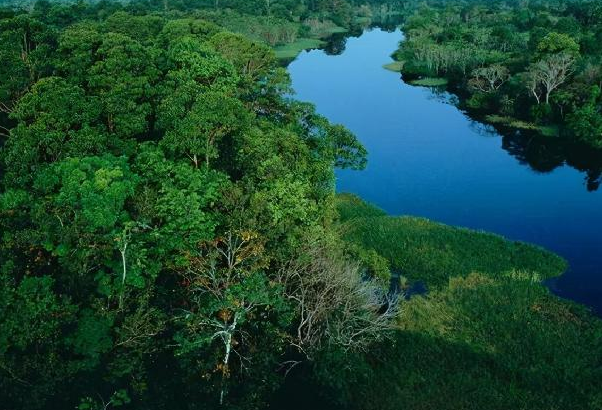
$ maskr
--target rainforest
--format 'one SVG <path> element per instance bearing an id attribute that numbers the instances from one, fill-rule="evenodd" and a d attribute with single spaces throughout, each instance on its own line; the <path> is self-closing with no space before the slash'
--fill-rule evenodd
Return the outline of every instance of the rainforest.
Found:
<path id="1" fill-rule="evenodd" d="M 54 1 L 2 0 L 0 14 L 0 408 L 10 410 L 391 409 L 582 409 L 602 410 L 602 207 L 602 5 L 592 0 L 208 0 Z"/>

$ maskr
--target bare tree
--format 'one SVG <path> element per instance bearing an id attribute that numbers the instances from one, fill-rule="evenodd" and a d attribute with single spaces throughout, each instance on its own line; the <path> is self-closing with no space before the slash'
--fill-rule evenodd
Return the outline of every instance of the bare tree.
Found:
<path id="1" fill-rule="evenodd" d="M 335 345 L 341 347 L 346 351 L 364 350 L 373 342 L 387 336 L 393 325 L 392 319 L 396 314 L 398 307 L 397 296 L 388 293 L 382 283 L 363 278 L 358 265 L 348 261 L 318 245 L 305 250 L 302 258 L 291 263 L 280 270 L 280 280 L 284 287 L 286 296 L 296 305 L 298 317 L 295 331 L 291 335 L 291 345 L 297 348 L 307 359 L 312 360 L 314 353 L 328 345 Z"/>
<path id="2" fill-rule="evenodd" d="M 541 91 L 540 82 L 537 76 L 532 72 L 530 71 L 523 74 L 523 80 L 527 89 L 528 89 L 530 94 L 534 96 L 534 97 L 539 105 L 541 101 Z"/>
<path id="3" fill-rule="evenodd" d="M 190 265 L 184 275 L 184 282 L 189 292 L 189 297 L 194 307 L 192 311 L 186 311 L 185 318 L 188 322 L 188 331 L 198 338 L 198 344 L 210 344 L 217 340 L 222 345 L 221 362 L 216 366 L 222 377 L 219 398 L 220 405 L 224 404 L 227 383 L 231 370 L 231 358 L 234 353 L 240 360 L 241 370 L 245 368 L 245 363 L 251 360 L 241 352 L 250 336 L 241 326 L 257 308 L 269 306 L 272 302 L 268 289 L 261 289 L 257 282 L 253 282 L 253 262 L 263 253 L 263 245 L 254 233 L 246 231 L 236 232 L 229 231 L 224 236 L 204 245 L 198 255 L 190 257 Z M 214 302 L 207 308 L 203 300 L 203 296 L 209 296 Z"/>
<path id="4" fill-rule="evenodd" d="M 468 84 L 470 88 L 486 93 L 491 93 L 496 91 L 509 79 L 509 70 L 501 65 L 498 64 L 487 67 L 476 68 L 472 73 L 473 77 Z"/>
<path id="5" fill-rule="evenodd" d="M 528 86 L 531 90 L 536 89 L 540 84 L 543 88 L 546 103 L 549 103 L 550 96 L 553 91 L 566 82 L 569 77 L 573 72 L 574 57 L 567 53 L 558 53 L 545 58 L 532 65 L 529 71 L 530 82 Z M 538 100 L 536 94 L 532 91 Z"/>
<path id="6" fill-rule="evenodd" d="M 135 349 L 145 354 L 156 352 L 159 348 L 153 341 L 155 337 L 165 329 L 167 320 L 158 309 L 150 306 L 151 292 L 147 292 L 141 296 L 135 310 L 125 317 L 121 325 L 117 330 L 117 337 L 114 344 L 115 347 L 122 347 L 128 349 Z"/>

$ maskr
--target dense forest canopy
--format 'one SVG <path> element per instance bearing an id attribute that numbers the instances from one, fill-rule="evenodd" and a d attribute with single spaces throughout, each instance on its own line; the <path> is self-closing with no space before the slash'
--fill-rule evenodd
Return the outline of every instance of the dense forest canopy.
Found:
<path id="1" fill-rule="evenodd" d="M 383 315 L 375 316 L 377 296 L 368 292 L 377 285 L 360 281 L 357 269 L 334 251 L 338 239 L 325 231 L 333 217 L 333 166 L 362 168 L 366 151 L 347 130 L 317 115 L 312 106 L 287 100 L 288 78 L 268 46 L 221 28 L 214 23 L 184 14 L 159 13 L 135 4 L 135 13 L 113 3 L 58 5 L 38 2 L 30 13 L 5 11 L 1 18 L 2 110 L 8 116 L 3 126 L 1 216 L 1 285 L 2 335 L 0 341 L 2 402 L 10 408 L 118 406 L 134 400 L 148 408 L 161 407 L 182 394 L 204 409 L 220 403 L 259 408 L 289 364 L 311 356 L 322 342 L 353 351 L 381 334 L 354 334 L 362 322 L 385 324 Z M 316 269 L 314 279 L 323 281 L 326 268 L 339 270 L 339 291 L 355 295 L 326 308 L 338 310 L 352 302 L 354 311 L 337 313 L 340 320 L 313 319 L 311 332 L 293 320 L 318 283 L 297 283 L 299 271 Z M 310 253 L 325 260 L 321 266 L 308 265 L 302 256 Z"/>
<path id="2" fill-rule="evenodd" d="M 421 219 L 392 217 L 352 196 L 335 197 L 334 168 L 365 168 L 367 153 L 351 132 L 317 114 L 312 105 L 292 100 L 289 77 L 273 49 L 363 27 L 388 16 L 414 13 L 416 3 L 403 1 L 275 0 L 256 2 L 230 0 L 159 0 L 119 2 L 15 2 L 0 10 L 0 401 L 6 409 L 212 409 L 256 409 L 323 404 L 349 409 L 428 408 L 559 408 L 601 408 L 602 325 L 585 308 L 553 297 L 539 282 L 564 272 L 566 262 L 545 250 L 493 236 L 439 225 Z M 470 83 L 496 102 L 513 82 L 506 78 L 538 62 L 517 54 L 527 31 L 536 25 L 469 29 L 468 34 L 482 33 L 483 55 L 513 60 L 493 67 L 504 81 L 485 82 L 488 67 L 464 67 Z M 410 41 L 399 53 L 405 55 L 418 37 L 435 48 L 454 40 L 453 21 L 464 36 L 463 25 L 494 20 L 484 5 L 462 4 L 421 8 L 407 22 Z M 579 67 L 595 62 L 597 32 L 570 20 L 542 33 L 533 48 L 536 58 L 562 58 Z M 568 122 L 583 109 L 596 122 L 600 92 L 582 93 L 581 72 L 570 76 L 578 90 L 566 97 L 576 108 L 563 110 Z M 430 294 L 405 301 L 389 289 L 390 271 L 404 271 L 406 281 L 423 280 Z M 424 64 L 416 58 L 406 66 L 457 75 L 457 66 Z M 506 52 L 487 49 L 490 39 L 509 36 Z M 556 87 L 540 97 L 552 107 L 561 91 Z M 515 18 L 509 3 L 495 3 L 509 22 Z M 558 117 L 557 107 L 538 116 L 542 121 Z M 551 21 L 562 19 L 549 10 Z"/>

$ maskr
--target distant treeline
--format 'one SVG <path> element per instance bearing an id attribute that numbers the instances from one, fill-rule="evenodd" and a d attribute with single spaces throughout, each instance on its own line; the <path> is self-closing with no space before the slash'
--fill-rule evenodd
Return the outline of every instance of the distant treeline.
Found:
<path id="1" fill-rule="evenodd" d="M 485 115 L 489 122 L 519 128 L 537 130 L 548 136 L 561 136 L 597 148 L 602 148 L 602 47 L 602 3 L 595 1 L 563 1 L 510 2 L 504 1 L 456 1 L 434 2 L 419 7 L 405 22 L 406 39 L 394 57 L 403 63 L 402 73 L 409 79 L 428 77 L 445 77 L 450 83 L 450 88 L 459 94 L 465 107 L 474 113 Z"/>

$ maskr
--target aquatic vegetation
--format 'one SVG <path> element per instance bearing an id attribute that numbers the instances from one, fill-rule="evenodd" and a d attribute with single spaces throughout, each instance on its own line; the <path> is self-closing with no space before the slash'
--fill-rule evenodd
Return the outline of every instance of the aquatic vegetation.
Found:
<path id="1" fill-rule="evenodd" d="M 391 71 L 398 72 L 398 73 L 401 72 L 404 63 L 401 61 L 393 61 L 393 62 L 383 65 L 383 68 Z"/>
<path id="2" fill-rule="evenodd" d="M 275 53 L 277 58 L 281 60 L 291 60 L 295 58 L 298 54 L 304 50 L 319 48 L 325 44 L 323 40 L 318 39 L 306 38 L 301 38 L 288 44 L 275 47 Z"/>
<path id="3" fill-rule="evenodd" d="M 348 240 L 375 250 L 390 260 L 392 266 L 400 266 L 411 279 L 427 281 L 430 290 L 425 296 L 415 296 L 403 304 L 398 319 L 398 329 L 393 343 L 380 344 L 371 352 L 375 360 L 361 360 L 348 372 L 359 372 L 362 376 L 354 375 L 348 390 L 332 389 L 360 409 L 398 409 L 401 402 L 408 409 L 515 409 L 546 410 L 554 408 L 597 409 L 602 398 L 599 383 L 602 371 L 599 365 L 602 354 L 602 321 L 594 317 L 581 305 L 555 297 L 541 282 L 543 278 L 559 275 L 567 266 L 561 258 L 538 247 L 507 241 L 498 236 L 443 225 L 419 218 L 386 216 L 376 208 L 351 195 L 338 195 L 337 204 Z"/>
<path id="4" fill-rule="evenodd" d="M 423 78 L 409 81 L 409 84 L 416 85 L 414 86 L 435 87 L 442 87 L 447 85 L 449 81 L 445 78 L 439 77 L 425 77 L 427 78 Z"/>
<path id="5" fill-rule="evenodd" d="M 465 277 L 474 272 L 482 272 L 495 279 L 504 277 L 509 270 L 527 271 L 538 275 L 542 280 L 561 275 L 567 266 L 563 259 L 544 249 L 530 244 L 509 241 L 498 235 L 445 225 L 422 218 L 406 216 L 395 217 L 385 215 L 381 210 L 350 195 L 339 195 L 337 205 L 347 238 L 377 252 L 390 261 L 392 268 L 401 270 L 406 277 L 415 280 L 422 280 L 431 288 L 446 286 L 452 277 Z"/>

